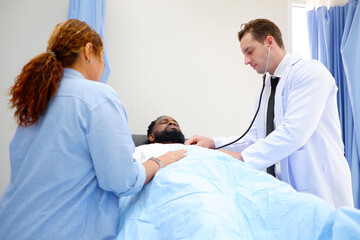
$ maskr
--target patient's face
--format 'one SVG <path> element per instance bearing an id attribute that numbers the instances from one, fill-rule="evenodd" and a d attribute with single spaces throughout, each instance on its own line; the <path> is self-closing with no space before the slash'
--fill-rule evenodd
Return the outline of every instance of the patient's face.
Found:
<path id="1" fill-rule="evenodd" d="M 163 116 L 157 120 L 153 128 L 153 133 L 149 137 L 150 142 L 159 143 L 184 143 L 185 139 L 183 134 L 177 121 L 171 117 L 167 116 Z"/>
<path id="2" fill-rule="evenodd" d="M 161 132 L 165 130 L 166 129 L 170 131 L 181 131 L 180 128 L 180 127 L 177 121 L 171 117 L 167 116 L 162 116 L 164 117 L 159 118 L 156 122 L 153 129 L 154 129 L 154 132 Z"/>

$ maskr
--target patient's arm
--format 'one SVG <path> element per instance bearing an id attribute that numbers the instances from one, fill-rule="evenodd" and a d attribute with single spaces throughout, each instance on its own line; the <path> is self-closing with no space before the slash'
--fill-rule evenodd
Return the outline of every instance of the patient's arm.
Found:
<path id="1" fill-rule="evenodd" d="M 242 157 L 241 152 L 234 152 L 226 150 L 217 150 L 223 152 L 239 160 L 244 161 Z"/>

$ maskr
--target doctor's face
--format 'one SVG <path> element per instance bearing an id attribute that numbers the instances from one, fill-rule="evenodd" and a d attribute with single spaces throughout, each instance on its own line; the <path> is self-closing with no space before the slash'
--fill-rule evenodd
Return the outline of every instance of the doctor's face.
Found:
<path id="1" fill-rule="evenodd" d="M 260 74 L 264 74 L 265 71 L 267 58 L 269 49 L 268 48 L 266 44 L 265 46 L 265 42 L 260 42 L 254 39 L 253 38 L 252 34 L 248 31 L 242 38 L 240 42 L 241 49 L 244 55 L 245 59 L 245 65 L 250 65 L 256 72 Z"/>

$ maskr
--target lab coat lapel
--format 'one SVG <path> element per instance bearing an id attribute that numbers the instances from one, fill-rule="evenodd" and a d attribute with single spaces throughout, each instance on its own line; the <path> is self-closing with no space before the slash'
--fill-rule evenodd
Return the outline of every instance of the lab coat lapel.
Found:
<path id="1" fill-rule="evenodd" d="M 277 127 L 283 120 L 284 116 L 282 98 L 282 94 L 284 87 L 284 86 L 286 79 L 287 78 L 281 77 L 279 82 L 276 88 L 275 97 L 274 117 L 275 118 L 274 123 L 275 121 L 275 127 Z M 287 76 L 288 72 L 288 67 L 284 73 L 284 76 Z"/>
<path id="2" fill-rule="evenodd" d="M 300 59 L 298 56 L 292 56 L 290 62 L 290 63 L 286 68 L 282 75 L 277 87 L 275 95 L 275 106 L 274 110 L 275 120 L 275 126 L 278 127 L 282 122 L 284 118 L 283 100 L 282 96 L 289 94 L 287 93 L 283 93 L 283 91 L 287 91 L 284 87 L 289 80 L 289 76 L 291 72 L 292 68 Z M 285 182 L 290 182 L 289 178 L 288 165 L 288 158 L 286 158 L 280 161 L 281 175 L 281 180 Z"/>
<path id="3" fill-rule="evenodd" d="M 274 119 L 275 118 L 274 123 L 275 121 L 275 127 L 279 126 L 283 120 L 284 116 L 283 104 L 282 99 L 282 91 L 283 93 L 285 83 L 287 79 L 290 68 L 290 64 L 284 72 L 281 77 L 276 89 L 275 96 Z M 286 158 L 280 161 L 281 177 L 282 181 L 288 182 L 289 177 L 288 168 L 288 159 Z"/>
<path id="4" fill-rule="evenodd" d="M 292 67 L 301 59 L 297 56 L 292 56 L 290 60 L 290 64 L 287 66 L 282 74 L 279 82 L 276 89 L 275 98 L 274 116 L 275 118 L 275 127 L 279 126 L 282 122 L 284 117 L 283 101 L 282 97 L 284 94 L 283 94 L 285 83 L 287 83 Z M 288 94 L 286 93 L 285 93 L 286 96 Z"/>

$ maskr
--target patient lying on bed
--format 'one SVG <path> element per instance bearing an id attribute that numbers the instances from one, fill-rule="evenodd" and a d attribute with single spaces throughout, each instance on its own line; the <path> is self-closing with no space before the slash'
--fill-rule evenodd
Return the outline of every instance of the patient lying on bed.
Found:
<path id="1" fill-rule="evenodd" d="M 139 161 L 161 155 L 165 152 L 182 148 L 188 149 L 187 156 L 180 161 L 159 170 L 151 182 L 137 195 L 120 198 L 121 216 L 118 239 L 139 239 L 143 240 L 172 239 L 288 239 L 357 239 L 360 235 L 360 214 L 358 210 L 347 208 L 340 208 L 336 210 L 319 198 L 309 194 L 296 192 L 291 186 L 274 178 L 266 173 L 248 167 L 242 162 L 222 152 L 195 146 L 184 146 L 179 125 L 169 117 L 163 116 L 154 123 L 155 128 L 150 128 L 149 140 L 150 144 L 137 147 L 134 155 Z M 177 136 L 172 139 L 170 136 Z"/>

